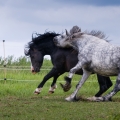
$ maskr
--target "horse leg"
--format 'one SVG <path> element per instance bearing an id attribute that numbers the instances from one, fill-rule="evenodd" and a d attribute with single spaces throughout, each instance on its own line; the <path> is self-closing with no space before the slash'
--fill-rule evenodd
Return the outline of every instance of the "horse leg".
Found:
<path id="1" fill-rule="evenodd" d="M 52 93 L 54 93 L 54 92 L 57 87 L 56 83 L 57 79 L 60 75 L 56 75 L 55 77 L 54 75 L 54 78 L 49 90 L 50 95 Z"/>
<path id="2" fill-rule="evenodd" d="M 48 79 L 49 79 L 57 74 L 58 74 L 58 73 L 57 69 L 53 67 L 51 71 L 44 77 L 42 81 L 35 90 L 34 92 L 35 94 L 39 94 L 41 92 L 42 88 Z"/>
<path id="3" fill-rule="evenodd" d="M 97 74 L 98 81 L 100 90 L 99 89 L 98 93 L 95 94 L 95 97 L 99 97 L 112 86 L 112 83 L 109 77 L 105 77 Z"/>
<path id="4" fill-rule="evenodd" d="M 73 74 L 75 74 L 75 72 L 79 70 L 81 67 L 80 68 L 80 64 L 79 62 L 76 66 L 71 69 L 70 70 L 68 77 L 66 75 L 64 78 L 66 82 L 64 85 L 61 83 L 60 84 L 64 91 L 65 92 L 69 91 L 71 87 L 71 82 Z"/>
<path id="5" fill-rule="evenodd" d="M 64 78 L 66 82 L 64 85 L 61 83 L 60 84 L 63 89 L 64 92 L 66 92 L 70 90 L 71 86 L 71 78 L 68 78 L 66 75 Z"/>
<path id="6" fill-rule="evenodd" d="M 112 83 L 109 77 L 105 77 L 97 74 L 97 76 L 100 90 L 99 88 L 99 91 L 94 95 L 96 96 L 91 97 L 86 98 L 91 101 L 95 101 L 97 96 L 98 97 L 99 97 L 112 86 Z"/>
<path id="7" fill-rule="evenodd" d="M 83 70 L 83 74 L 82 78 L 79 82 L 76 89 L 69 97 L 65 98 L 66 101 L 73 101 L 77 100 L 76 97 L 77 93 L 82 86 L 90 75 L 92 73 L 85 70 Z"/>
<path id="8" fill-rule="evenodd" d="M 113 90 L 109 93 L 106 95 L 102 97 L 96 97 L 95 101 L 111 101 L 111 99 L 119 90 L 120 92 L 120 73 L 119 73 L 117 78 L 116 83 Z"/>

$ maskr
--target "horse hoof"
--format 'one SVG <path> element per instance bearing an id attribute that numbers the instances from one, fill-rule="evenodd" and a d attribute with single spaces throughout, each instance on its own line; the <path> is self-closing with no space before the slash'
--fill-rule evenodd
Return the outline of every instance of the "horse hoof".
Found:
<path id="1" fill-rule="evenodd" d="M 54 93 L 54 92 L 57 87 L 57 85 L 55 85 L 51 87 L 50 86 L 49 93 L 50 94 Z"/>
<path id="2" fill-rule="evenodd" d="M 63 89 L 65 93 L 66 92 L 70 90 L 71 86 L 71 84 L 66 83 L 64 86 L 61 82 L 60 85 Z"/>
<path id="3" fill-rule="evenodd" d="M 37 95 L 41 93 L 37 91 L 35 91 L 35 92 L 33 93 Z"/>
<path id="4" fill-rule="evenodd" d="M 50 91 L 47 93 L 52 94 L 54 93 L 54 91 Z"/>
<path id="5" fill-rule="evenodd" d="M 42 89 L 43 88 L 36 88 L 36 91 L 35 89 L 34 94 L 40 94 L 40 93 Z"/>
<path id="6" fill-rule="evenodd" d="M 74 100 L 74 99 L 70 97 L 65 98 L 65 100 L 69 102 L 75 101 Z"/>
<path id="7" fill-rule="evenodd" d="M 69 102 L 74 102 L 80 100 L 76 97 L 77 96 L 73 97 L 70 96 L 64 99 Z"/>

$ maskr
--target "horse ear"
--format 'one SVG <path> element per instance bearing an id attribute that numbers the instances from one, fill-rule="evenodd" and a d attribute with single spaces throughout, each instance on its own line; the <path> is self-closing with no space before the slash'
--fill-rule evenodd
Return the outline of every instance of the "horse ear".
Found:
<path id="1" fill-rule="evenodd" d="M 66 35 L 69 36 L 70 36 L 69 32 L 65 29 L 66 31 Z"/>

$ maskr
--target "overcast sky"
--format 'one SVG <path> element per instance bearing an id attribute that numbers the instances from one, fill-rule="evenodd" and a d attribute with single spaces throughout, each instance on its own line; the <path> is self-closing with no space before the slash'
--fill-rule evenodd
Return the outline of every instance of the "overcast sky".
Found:
<path id="1" fill-rule="evenodd" d="M 104 32 L 108 37 L 112 44 L 120 45 L 120 0 L 0 0 L 0 52 L 0 56 L 4 56 L 3 49 L 3 40 L 5 40 L 5 54 L 6 56 L 10 55 L 14 55 L 15 57 L 24 56 L 24 47 L 27 42 L 31 41 L 31 37 L 32 33 L 36 31 L 37 32 L 41 34 L 43 34 L 46 30 L 49 31 L 53 31 L 59 33 L 64 32 L 65 28 L 69 30 L 72 26 L 77 25 L 81 27 L 82 31 L 87 30 L 100 30 Z"/>

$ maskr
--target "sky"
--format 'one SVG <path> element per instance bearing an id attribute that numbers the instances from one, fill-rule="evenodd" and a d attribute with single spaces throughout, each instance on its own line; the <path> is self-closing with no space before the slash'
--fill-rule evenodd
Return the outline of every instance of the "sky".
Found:
<path id="1" fill-rule="evenodd" d="M 65 29 L 69 30 L 75 25 L 79 26 L 80 27 L 82 31 L 89 30 L 87 31 L 96 30 L 100 30 L 104 32 L 112 44 L 119 45 L 120 47 L 120 0 L 0 0 L 0 56 L 5 57 L 9 56 L 13 56 L 16 58 L 21 57 L 19 56 L 24 56 L 24 48 L 26 44 L 30 41 L 32 37 L 32 33 L 35 32 L 42 34 L 46 31 L 50 31 L 58 33 L 61 33 L 65 31 Z M 5 40 L 5 42 L 2 41 Z M 46 58 L 48 57 L 47 55 Z"/>

